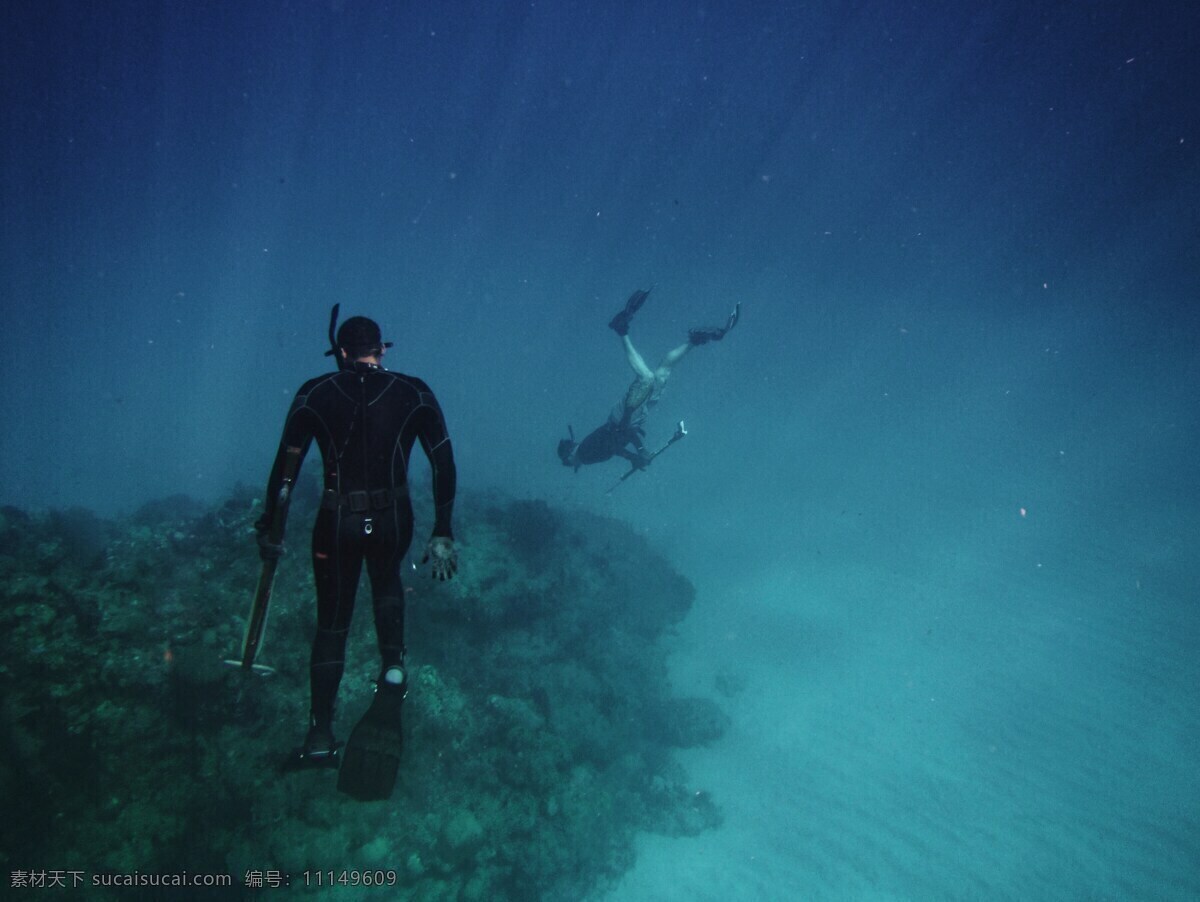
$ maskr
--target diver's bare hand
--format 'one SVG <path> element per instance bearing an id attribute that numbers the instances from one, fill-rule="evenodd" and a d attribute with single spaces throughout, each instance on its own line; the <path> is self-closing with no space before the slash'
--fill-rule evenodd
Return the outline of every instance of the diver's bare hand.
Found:
<path id="1" fill-rule="evenodd" d="M 429 541 L 426 546 L 422 564 L 432 561 L 431 575 L 436 579 L 442 581 L 451 579 L 457 571 L 457 551 L 454 541 L 448 537 L 434 536 Z"/>

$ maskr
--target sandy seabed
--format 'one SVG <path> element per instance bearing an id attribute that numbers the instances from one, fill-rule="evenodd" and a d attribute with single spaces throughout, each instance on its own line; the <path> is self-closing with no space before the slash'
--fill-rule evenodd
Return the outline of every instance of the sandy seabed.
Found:
<path id="1" fill-rule="evenodd" d="M 728 813 L 724 828 L 693 839 L 643 836 L 637 865 L 610 896 L 612 900 L 979 899 L 1192 899 L 1200 897 L 1200 723 L 1196 563 L 1185 543 L 1145 540 L 1140 549 L 1115 532 L 1094 531 L 1058 541 L 989 543 L 945 534 L 919 564 L 911 554 L 851 554 L 813 566 L 758 567 L 748 579 L 724 571 L 696 576 L 699 599 L 681 634 L 674 679 L 700 685 L 713 682 L 713 662 L 735 674 L 736 695 L 726 702 L 734 727 L 717 746 L 688 752 L 684 761 L 699 783 L 710 787 Z M 1161 535 L 1191 535 L 1182 525 Z"/>

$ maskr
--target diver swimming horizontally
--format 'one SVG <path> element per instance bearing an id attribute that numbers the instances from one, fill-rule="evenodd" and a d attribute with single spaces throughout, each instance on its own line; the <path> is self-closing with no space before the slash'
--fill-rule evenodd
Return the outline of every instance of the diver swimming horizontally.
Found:
<path id="1" fill-rule="evenodd" d="M 578 470 L 581 466 L 604 462 L 614 457 L 621 457 L 630 462 L 632 470 L 644 469 L 658 453 L 685 434 L 681 423 L 673 439 L 656 452 L 649 452 L 644 445 L 644 424 L 649 409 L 657 403 L 674 366 L 694 347 L 722 339 L 737 324 L 740 314 L 740 302 L 735 306 L 724 326 L 694 328 L 689 331 L 687 342 L 669 351 L 655 369 L 650 369 L 634 346 L 628 334 L 633 317 L 647 299 L 650 291 L 639 289 L 630 296 L 624 308 L 614 316 L 609 325 L 621 339 L 627 360 L 636 375 L 621 402 L 614 407 L 605 423 L 595 429 L 579 442 L 575 442 L 573 429 L 569 429 L 570 437 L 559 441 L 557 452 L 563 465 Z"/>
<path id="2" fill-rule="evenodd" d="M 399 569 L 412 539 L 413 517 L 406 471 L 414 443 L 419 443 L 431 466 L 436 519 L 423 562 L 432 561 L 433 577 L 448 580 L 457 570 L 457 553 L 450 527 L 456 488 L 456 470 L 448 432 L 437 399 L 421 379 L 384 370 L 380 360 L 391 343 L 382 341 L 378 324 L 364 317 L 351 317 L 335 332 L 337 306 L 331 315 L 330 340 L 339 371 L 308 380 L 297 393 L 285 421 L 282 440 L 268 482 L 265 510 L 256 525 L 263 561 L 276 560 L 281 553 L 287 494 L 312 441 L 316 440 L 323 462 L 324 492 L 312 536 L 312 558 L 317 598 L 317 627 L 310 660 L 311 707 L 309 729 L 303 746 L 288 760 L 291 767 L 340 767 L 339 789 L 359 799 L 389 798 L 399 764 L 401 708 L 407 689 L 404 636 L 404 594 Z M 360 573 L 365 562 L 371 585 L 375 625 L 382 667 L 372 704 L 342 750 L 333 733 L 334 704 L 344 669 L 345 649 Z"/>

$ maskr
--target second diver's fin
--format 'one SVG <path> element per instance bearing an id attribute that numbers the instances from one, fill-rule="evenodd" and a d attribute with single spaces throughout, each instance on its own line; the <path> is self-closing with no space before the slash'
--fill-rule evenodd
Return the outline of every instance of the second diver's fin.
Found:
<path id="1" fill-rule="evenodd" d="M 406 692 L 406 682 L 396 686 L 380 679 L 370 706 L 353 729 L 345 746 L 341 751 L 341 764 L 338 780 L 338 790 L 362 801 L 384 800 L 391 797 L 398 771 L 401 749 L 401 708 Z"/>
<path id="2" fill-rule="evenodd" d="M 689 330 L 688 341 L 693 347 L 705 344 L 711 341 L 719 341 L 736 325 L 740 317 L 740 301 L 731 313 L 724 327 L 708 327 L 696 328 Z"/>
<path id="3" fill-rule="evenodd" d="M 624 308 L 614 316 L 609 325 L 618 335 L 623 336 L 627 335 L 632 318 L 637 311 L 642 306 L 651 291 L 638 289 L 628 299 Z"/>

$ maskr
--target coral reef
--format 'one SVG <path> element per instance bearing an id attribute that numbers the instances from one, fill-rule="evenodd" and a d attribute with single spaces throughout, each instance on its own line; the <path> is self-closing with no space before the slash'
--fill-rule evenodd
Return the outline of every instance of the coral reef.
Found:
<path id="1" fill-rule="evenodd" d="M 720 811 L 708 794 L 690 785 L 671 750 L 712 741 L 725 730 L 726 718 L 711 700 L 671 697 L 662 639 L 691 607 L 693 587 L 642 540 L 619 522 L 494 495 L 468 495 L 459 502 L 460 578 L 444 585 L 406 572 L 410 682 L 401 779 L 390 802 L 361 804 L 338 794 L 331 771 L 280 774 L 278 763 L 303 735 L 307 709 L 307 660 L 314 605 L 305 549 L 317 492 L 307 485 L 292 510 L 290 553 L 281 564 L 260 661 L 277 669 L 273 677 L 246 676 L 221 661 L 237 653 L 258 568 L 251 528 L 258 501 L 242 487 L 216 508 L 170 497 L 114 522 L 78 509 L 35 516 L 8 507 L 0 511 L 0 789 L 10 812 L 0 827 L 0 841 L 10 872 L 229 873 L 234 883 L 213 898 L 250 897 L 246 873 L 288 875 L 291 887 L 315 898 L 454 900 L 585 899 L 599 894 L 630 866 L 638 830 L 690 835 L 719 825 Z M 366 704 L 377 661 L 364 579 L 336 725 L 343 736 Z M 394 886 L 364 886 L 353 874 L 394 871 Z M 93 889 L 88 898 L 135 898 L 128 889 Z"/>

